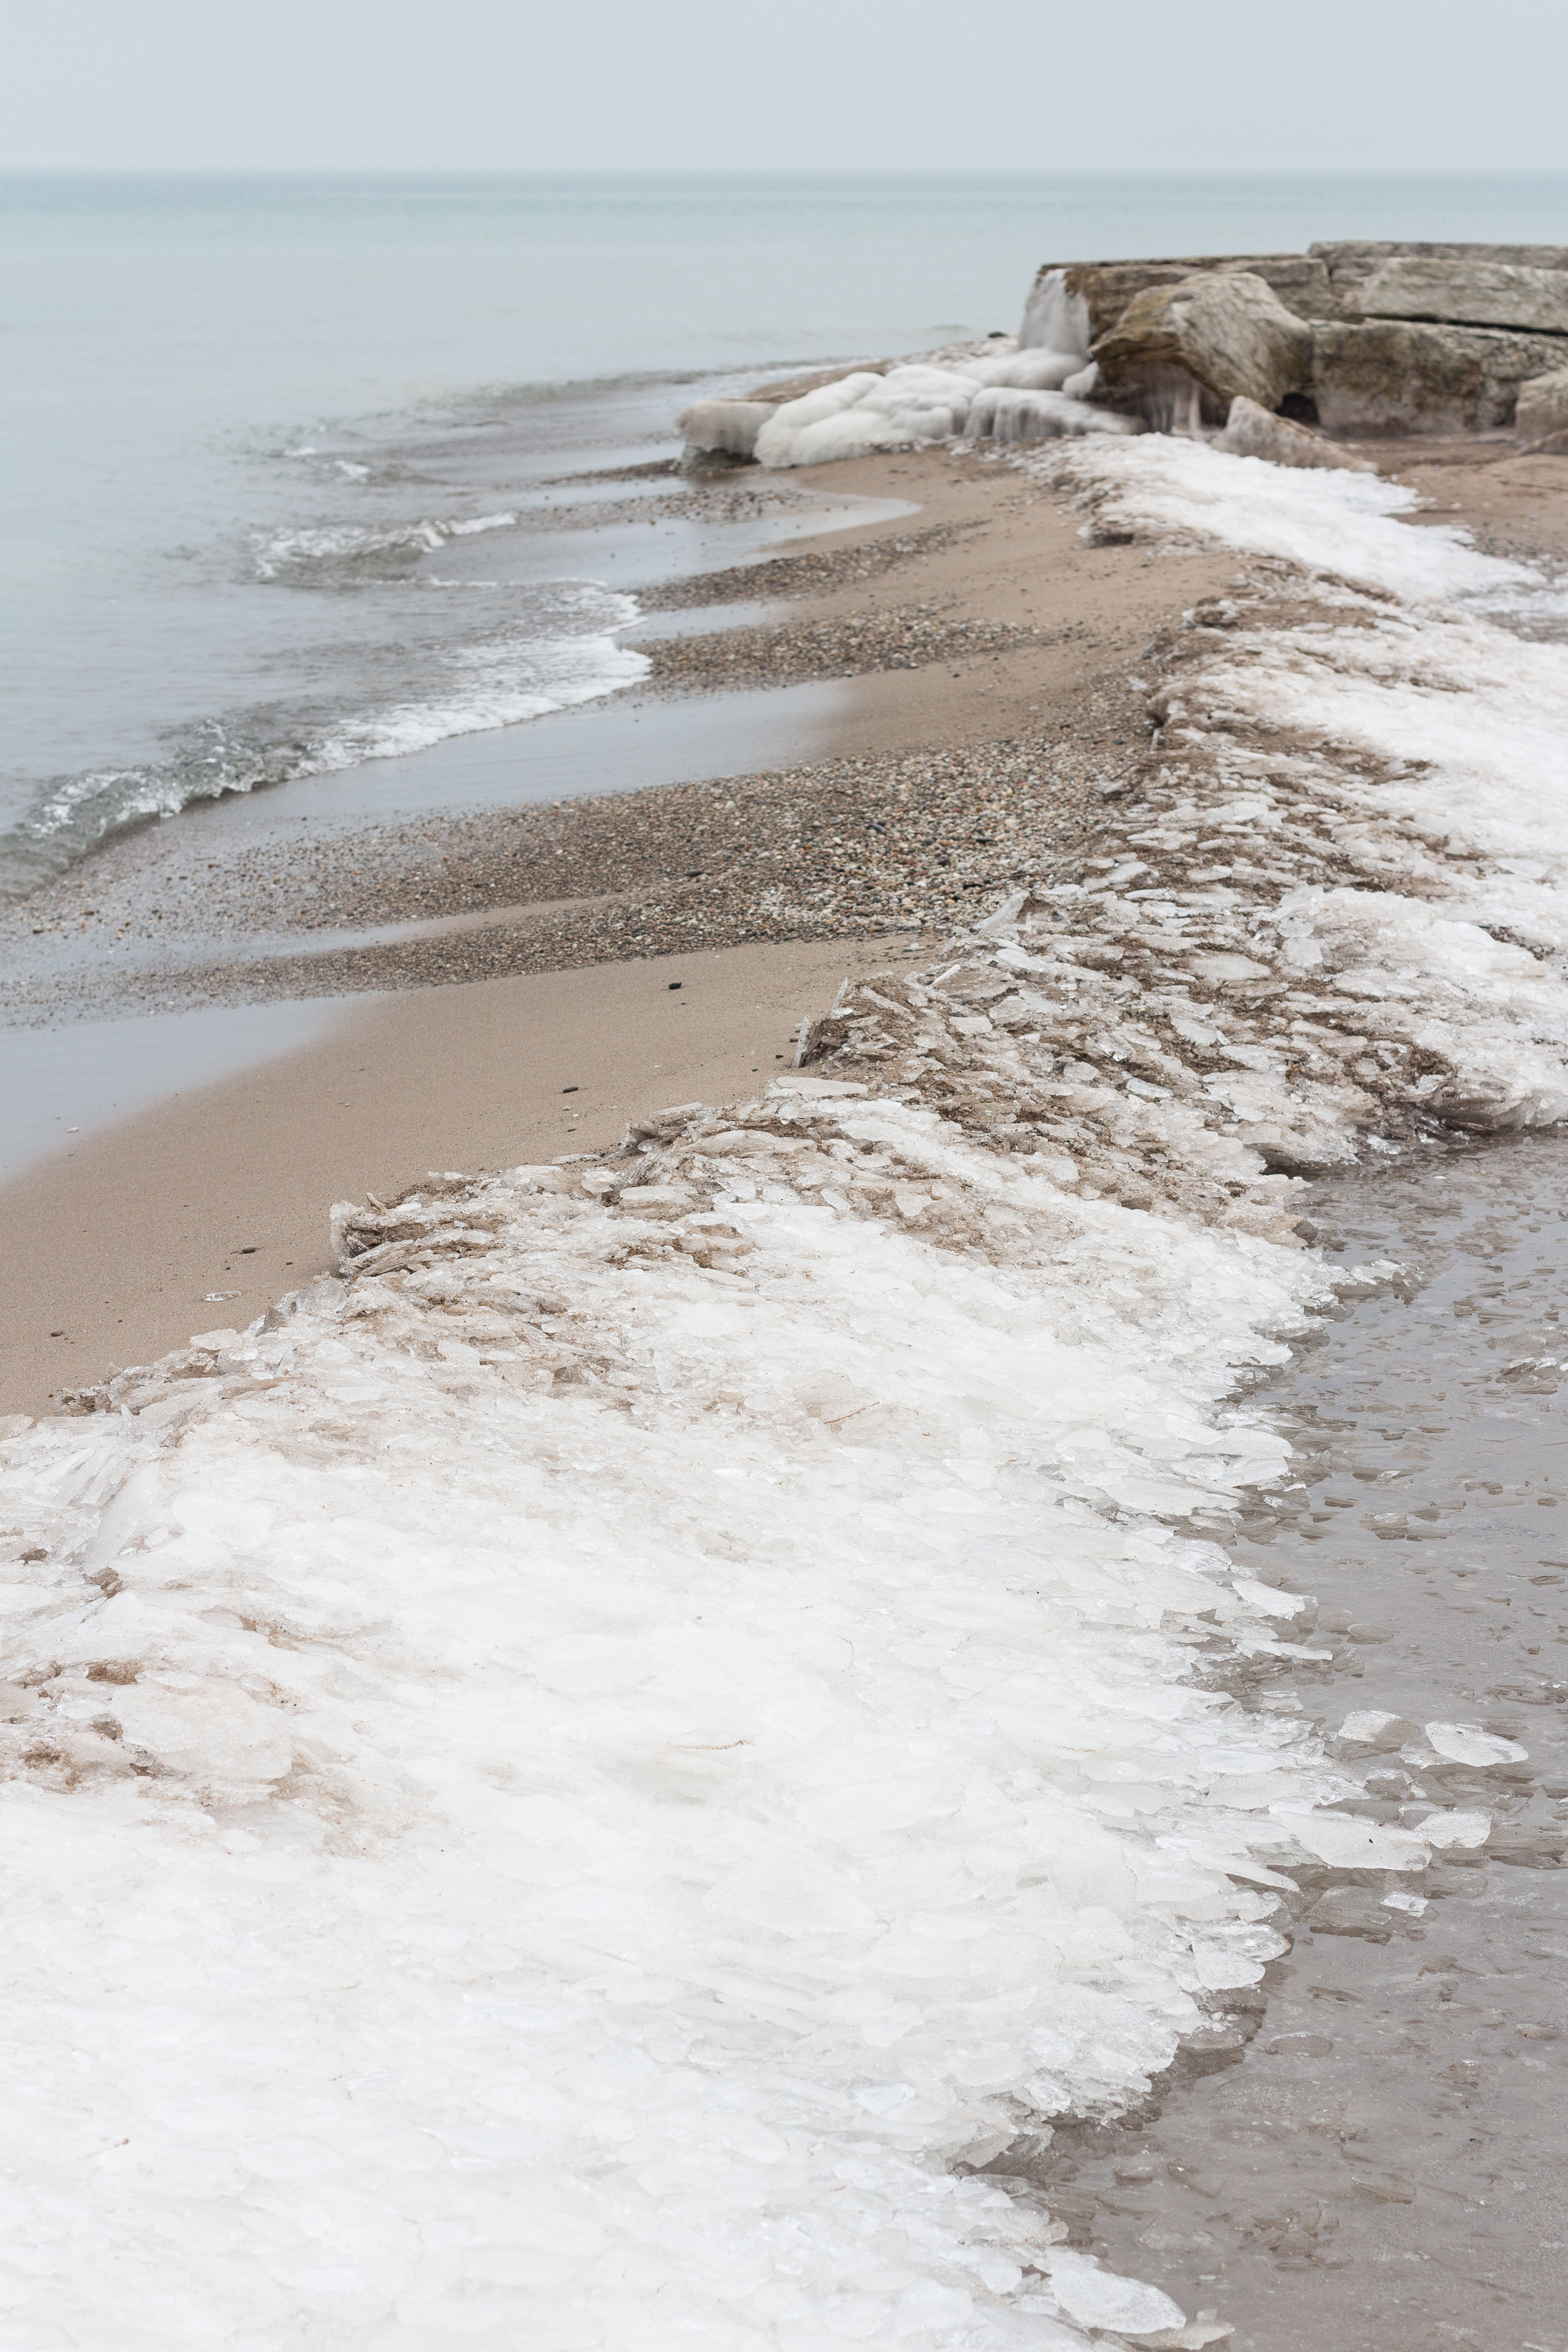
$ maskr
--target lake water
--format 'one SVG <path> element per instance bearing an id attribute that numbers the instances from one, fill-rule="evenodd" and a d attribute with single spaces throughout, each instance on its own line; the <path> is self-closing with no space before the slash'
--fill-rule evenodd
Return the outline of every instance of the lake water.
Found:
<path id="1" fill-rule="evenodd" d="M 127 818 L 174 809 L 194 795 L 325 772 L 538 715 L 615 689 L 639 668 L 619 636 L 636 606 L 558 533 L 549 562 L 538 562 L 538 523 L 565 495 L 546 486 L 571 468 L 643 463 L 674 447 L 672 418 L 695 386 L 822 358 L 907 351 L 1015 323 L 1040 262 L 1098 255 L 1291 247 L 1339 234 L 1561 238 L 1568 220 L 1568 177 L 933 175 L 838 177 L 55 176 L 0 177 L 0 421 L 8 450 L 0 547 L 6 732 L 0 764 L 0 887 L 27 887 Z"/>

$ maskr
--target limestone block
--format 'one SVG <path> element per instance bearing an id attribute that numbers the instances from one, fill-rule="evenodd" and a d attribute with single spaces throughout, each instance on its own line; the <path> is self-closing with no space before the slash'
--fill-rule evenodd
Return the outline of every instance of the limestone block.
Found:
<path id="1" fill-rule="evenodd" d="M 1238 271 L 1189 277 L 1169 287 L 1150 287 L 1133 298 L 1115 326 L 1097 341 L 1092 354 L 1100 368 L 1099 394 L 1113 405 L 1141 412 L 1158 425 L 1196 423 L 1197 415 L 1181 414 L 1184 399 L 1208 422 L 1223 423 L 1239 394 L 1271 412 L 1286 395 L 1304 389 L 1312 377 L 1312 330 L 1286 308 L 1261 278 Z"/>
<path id="2" fill-rule="evenodd" d="M 1568 270 L 1520 267 L 1490 259 L 1438 259 L 1402 255 L 1386 260 L 1366 278 L 1349 299 L 1357 315 L 1516 329 L 1568 335 Z"/>
<path id="3" fill-rule="evenodd" d="M 1312 387 L 1320 420 L 1326 430 L 1358 435 L 1416 435 L 1496 429 L 1512 425 L 1520 384 L 1562 365 L 1563 345 L 1553 337 L 1500 330 L 1379 320 L 1359 323 L 1320 323 L 1313 331 Z"/>
<path id="4" fill-rule="evenodd" d="M 1230 454 L 1257 457 L 1276 464 L 1299 467 L 1371 470 L 1368 461 L 1343 448 L 1305 425 L 1267 411 L 1252 401 L 1239 395 L 1234 402 L 1218 446 Z"/>
<path id="5" fill-rule="evenodd" d="M 1403 257 L 1437 261 L 1479 261 L 1529 268 L 1568 269 L 1568 246 L 1497 245 L 1458 242 L 1344 240 L 1313 243 L 1308 253 L 1323 266 L 1331 286 L 1331 308 L 1315 315 L 1357 317 L 1359 292 L 1364 282 L 1392 258 Z"/>
<path id="6" fill-rule="evenodd" d="M 1134 296 L 1151 288 L 1174 286 L 1199 274 L 1249 275 L 1262 278 L 1286 308 L 1306 320 L 1339 315 L 1323 262 L 1303 253 L 1257 256 L 1197 257 L 1042 266 L 1030 288 L 1019 343 L 1088 352 L 1090 343 L 1113 328 Z"/>
<path id="7" fill-rule="evenodd" d="M 1524 381 L 1519 388 L 1514 431 L 1521 441 L 1529 444 L 1568 433 L 1568 363 L 1556 370 Z"/>

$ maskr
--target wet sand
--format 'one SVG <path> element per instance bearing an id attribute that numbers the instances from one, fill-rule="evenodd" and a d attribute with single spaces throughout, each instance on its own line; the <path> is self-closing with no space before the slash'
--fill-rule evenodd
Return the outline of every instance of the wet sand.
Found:
<path id="1" fill-rule="evenodd" d="M 11 1265 L 0 1313 L 3 1409 L 26 1412 L 216 1324 L 241 1323 L 326 1264 L 326 1213 L 334 1198 L 396 1189 L 434 1164 L 475 1170 L 615 1141 L 622 1117 L 674 1099 L 742 1095 L 774 1068 L 846 972 L 896 961 L 1005 892 L 1014 867 L 1071 866 L 1145 748 L 1141 707 L 1125 672 L 1153 627 L 1232 574 L 1228 555 L 1086 546 L 1076 511 L 1012 468 L 930 451 L 819 469 L 777 488 L 790 509 L 818 488 L 874 518 L 814 545 L 666 584 L 667 610 L 737 608 L 746 674 L 789 680 L 771 692 L 728 693 L 727 633 L 669 638 L 665 688 L 415 756 L 196 810 L 119 841 L 0 919 L 12 1019 L 57 1024 L 59 1127 L 70 1127 L 72 1030 L 124 1014 L 342 1000 L 341 1023 L 323 1040 L 156 1104 L 25 1171 L 0 1192 Z M 758 590 L 795 598 L 771 631 L 755 620 Z M 774 764 L 734 773 L 748 730 Z M 714 710 L 723 712 L 728 768 L 712 765 Z"/>
<path id="2" fill-rule="evenodd" d="M 817 1012 L 844 976 L 928 951 L 915 937 L 764 946 L 374 996 L 347 1006 L 330 1034 L 302 1048 L 166 1100 L 38 1160 L 0 1191 L 0 1228 L 7 1235 L 7 1276 L 0 1300 L 0 1413 L 45 1413 L 56 1391 L 101 1380 L 107 1368 L 152 1360 L 204 1328 L 239 1327 L 329 1265 L 327 1213 L 334 1200 L 404 1188 L 433 1166 L 469 1173 L 613 1146 L 629 1118 L 678 1101 L 727 1099 L 753 1091 L 789 1061 L 800 1019 Z"/>

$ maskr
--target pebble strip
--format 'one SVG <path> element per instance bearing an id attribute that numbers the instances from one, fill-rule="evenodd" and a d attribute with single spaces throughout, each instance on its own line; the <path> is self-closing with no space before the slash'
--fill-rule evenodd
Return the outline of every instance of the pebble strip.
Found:
<path id="1" fill-rule="evenodd" d="M 1142 748 L 1134 697 L 1115 680 L 1079 702 L 1074 735 L 806 765 L 785 772 L 453 819 L 434 818 L 297 845 L 256 844 L 207 876 L 193 945 L 233 908 L 229 937 L 311 927 L 335 931 L 501 908 L 520 910 L 476 929 L 365 947 L 114 972 L 115 999 L 147 1010 L 208 1002 L 437 984 L 756 941 L 946 928 L 971 919 L 1018 877 L 1076 868 L 1108 794 L 1119 790 Z M 11 1018 L 86 1011 L 106 984 L 102 965 L 16 983 Z"/>
<path id="2" fill-rule="evenodd" d="M 1040 643 L 1038 630 L 998 622 L 949 618 L 929 604 L 879 613 L 862 613 L 735 629 L 716 635 L 640 641 L 652 664 L 650 686 L 687 692 L 742 688 L 774 688 L 819 678 L 838 677 L 984 658 Z"/>
<path id="3" fill-rule="evenodd" d="M 674 580 L 639 592 L 639 601 L 646 611 L 674 611 L 739 602 L 768 601 L 818 593 L 877 579 L 902 565 L 952 544 L 979 524 L 935 524 L 921 530 L 825 551 L 810 551 Z"/>

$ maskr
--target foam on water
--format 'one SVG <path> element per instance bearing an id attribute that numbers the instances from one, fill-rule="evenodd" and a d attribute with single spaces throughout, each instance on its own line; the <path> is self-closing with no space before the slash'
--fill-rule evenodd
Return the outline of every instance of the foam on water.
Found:
<path id="1" fill-rule="evenodd" d="M 486 641 L 454 647 L 446 659 L 453 689 L 392 707 L 362 719 L 341 721 L 324 736 L 305 772 L 319 773 L 421 749 L 455 736 L 486 731 L 580 705 L 625 688 L 649 674 L 650 657 L 609 635 L 597 633 L 547 638 L 501 635 Z M 639 615 L 635 599 L 584 590 L 579 607 L 628 625 Z"/>
<path id="2" fill-rule="evenodd" d="M 451 541 L 517 527 L 516 511 L 467 519 L 426 520 L 382 528 L 344 523 L 282 530 L 255 539 L 254 564 L 256 579 L 268 582 L 286 577 L 296 584 L 334 583 L 343 576 L 413 570 L 423 557 Z"/>

